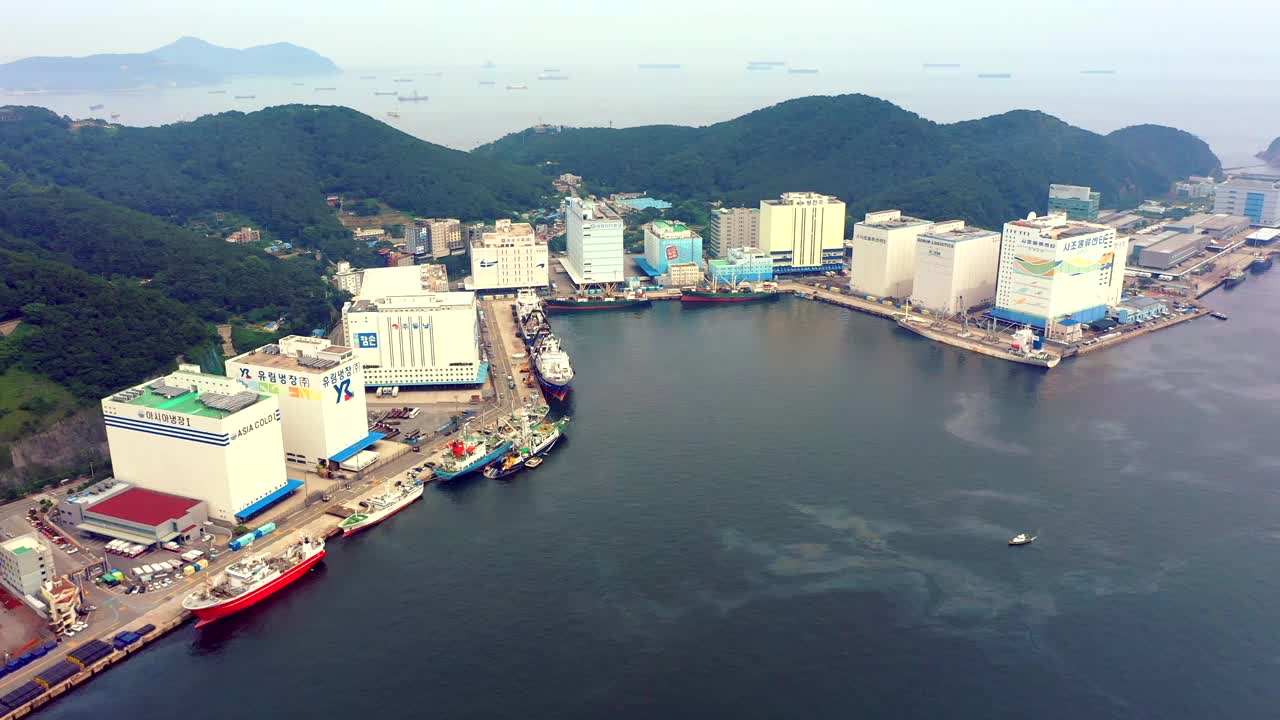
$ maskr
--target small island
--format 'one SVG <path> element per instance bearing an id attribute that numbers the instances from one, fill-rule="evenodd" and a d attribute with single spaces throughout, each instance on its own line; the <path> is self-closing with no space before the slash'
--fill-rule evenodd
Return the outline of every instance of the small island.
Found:
<path id="1" fill-rule="evenodd" d="M 1256 154 L 1256 157 L 1273 166 L 1280 166 L 1280 137 L 1275 138 L 1267 149 Z"/>
<path id="2" fill-rule="evenodd" d="M 189 87 L 219 84 L 234 76 L 295 77 L 338 74 L 339 69 L 331 60 L 309 49 L 288 43 L 278 43 L 239 49 L 221 47 L 193 37 L 184 37 L 165 46 L 144 53 L 101 54 L 78 57 L 31 57 L 0 65 L 0 89 L 27 92 L 91 92 L 133 90 L 151 87 Z"/>

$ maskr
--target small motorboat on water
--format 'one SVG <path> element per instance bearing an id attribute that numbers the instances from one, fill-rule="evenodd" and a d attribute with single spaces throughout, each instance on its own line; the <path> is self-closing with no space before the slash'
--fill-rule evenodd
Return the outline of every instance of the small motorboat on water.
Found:
<path id="1" fill-rule="evenodd" d="M 1008 543 L 1011 546 L 1021 546 L 1030 544 L 1036 540 L 1038 536 L 1030 536 L 1024 533 L 1020 533 L 1009 540 Z"/>
<path id="2" fill-rule="evenodd" d="M 525 467 L 531 469 L 538 467 L 544 460 L 540 457 L 532 457 L 525 462 Z"/>

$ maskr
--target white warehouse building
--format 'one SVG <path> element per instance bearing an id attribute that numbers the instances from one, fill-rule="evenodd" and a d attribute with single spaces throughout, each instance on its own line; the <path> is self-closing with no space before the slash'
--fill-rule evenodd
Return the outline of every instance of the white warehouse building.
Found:
<path id="1" fill-rule="evenodd" d="M 360 294 L 343 308 L 344 335 L 362 367 L 365 387 L 381 387 L 484 384 L 489 367 L 480 361 L 480 331 L 475 293 L 469 292 L 431 292 L 416 267 L 366 269 Z"/>
<path id="2" fill-rule="evenodd" d="M 1109 226 L 1068 220 L 1063 212 L 1037 218 L 1033 212 L 1027 219 L 1006 223 L 1003 231 L 997 283 L 996 306 L 991 315 L 1008 321 L 1050 330 L 1055 323 L 1073 320 L 1084 324 L 1105 317 L 1109 306 L 1117 305 L 1122 295 L 1127 241 Z"/>
<path id="3" fill-rule="evenodd" d="M 280 405 L 285 462 L 308 468 L 340 462 L 371 445 L 383 436 L 368 431 L 368 423 L 363 370 L 354 350 L 348 347 L 333 345 L 324 338 L 289 336 L 226 361 L 226 374 L 260 394 L 276 396 Z"/>
<path id="4" fill-rule="evenodd" d="M 962 221 L 938 223 L 933 229 L 919 235 L 916 239 L 915 275 L 911 297 L 913 303 L 934 312 L 949 314 L 965 311 L 973 307 L 995 303 L 997 272 L 1000 260 L 1001 234 L 994 231 L 964 226 Z"/>
<path id="5" fill-rule="evenodd" d="M 574 197 L 569 199 L 566 211 L 566 255 L 562 260 L 563 268 L 577 286 L 598 283 L 619 283 L 625 280 L 624 255 L 624 222 L 616 212 L 602 201 L 585 200 Z"/>
<path id="6" fill-rule="evenodd" d="M 145 489 L 206 501 L 210 518 L 227 522 L 240 522 L 295 491 L 303 483 L 286 477 L 280 405 L 275 395 L 252 391 L 235 379 L 201 373 L 198 366 L 182 364 L 177 372 L 106 397 L 101 402 L 115 478 Z"/>
<path id="7" fill-rule="evenodd" d="M 911 296 L 915 269 L 917 236 L 933 227 L 932 221 L 902 215 L 899 209 L 866 213 L 863 221 L 855 224 L 852 246 L 853 252 L 849 285 L 852 292 L 882 297 L 904 298 Z"/>
<path id="8" fill-rule="evenodd" d="M 470 249 L 471 267 L 471 279 L 466 289 L 480 291 L 521 289 L 526 288 L 545 288 L 549 283 L 548 262 L 548 247 L 545 241 L 539 240 L 530 224 L 501 219 L 496 222 L 493 230 L 483 232 L 480 238 L 472 241 Z"/>

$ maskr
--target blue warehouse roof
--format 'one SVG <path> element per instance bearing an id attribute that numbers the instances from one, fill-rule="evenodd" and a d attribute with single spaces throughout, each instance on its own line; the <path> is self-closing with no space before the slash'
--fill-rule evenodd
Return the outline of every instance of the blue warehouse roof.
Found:
<path id="1" fill-rule="evenodd" d="M 385 438 L 385 434 L 378 432 L 370 432 L 367 436 L 340 451 L 329 458 L 333 462 L 339 463 L 344 462 L 372 445 L 379 440 Z"/>

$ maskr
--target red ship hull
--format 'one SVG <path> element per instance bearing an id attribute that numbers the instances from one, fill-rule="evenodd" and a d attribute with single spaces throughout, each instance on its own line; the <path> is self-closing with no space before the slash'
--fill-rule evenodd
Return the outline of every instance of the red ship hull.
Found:
<path id="1" fill-rule="evenodd" d="M 295 581 L 326 556 L 328 550 L 323 550 L 296 566 L 269 583 L 255 590 L 221 604 L 192 610 L 198 619 L 197 628 L 247 609 L 266 599 Z"/>

